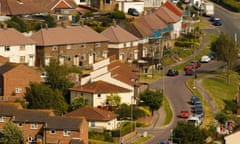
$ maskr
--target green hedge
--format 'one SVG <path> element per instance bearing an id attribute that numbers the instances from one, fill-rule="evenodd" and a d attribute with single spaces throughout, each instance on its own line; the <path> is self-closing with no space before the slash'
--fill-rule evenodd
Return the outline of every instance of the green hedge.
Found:
<path id="1" fill-rule="evenodd" d="M 236 12 L 240 12 L 240 2 L 236 0 L 222 0 L 221 3 L 222 6 L 232 11 Z"/>

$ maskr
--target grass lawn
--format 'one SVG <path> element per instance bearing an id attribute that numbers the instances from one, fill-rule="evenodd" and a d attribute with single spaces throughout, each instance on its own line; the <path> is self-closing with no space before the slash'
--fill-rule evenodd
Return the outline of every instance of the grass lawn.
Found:
<path id="1" fill-rule="evenodd" d="M 170 123 L 172 119 L 173 115 L 172 111 L 169 104 L 168 100 L 164 95 L 163 100 L 163 104 L 164 110 L 166 114 L 166 115 L 163 125 L 166 125 Z"/>

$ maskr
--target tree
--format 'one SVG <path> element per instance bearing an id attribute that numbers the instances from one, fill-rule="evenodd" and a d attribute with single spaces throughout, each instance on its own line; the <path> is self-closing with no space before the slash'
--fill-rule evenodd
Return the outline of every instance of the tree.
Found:
<path id="1" fill-rule="evenodd" d="M 112 106 L 117 107 L 119 106 L 121 102 L 121 98 L 118 94 L 114 93 L 111 93 L 111 94 L 107 96 L 107 99 L 108 105 Z"/>
<path id="2" fill-rule="evenodd" d="M 67 66 L 63 65 L 59 65 L 57 61 L 53 59 L 50 63 L 49 66 L 46 67 L 47 76 L 46 79 L 47 83 L 49 84 L 52 89 L 58 89 L 62 94 L 65 98 L 67 100 L 69 100 L 69 90 L 67 90 L 75 84 L 68 79 L 67 78 L 67 74 L 68 74 L 70 70 Z"/>
<path id="3" fill-rule="evenodd" d="M 15 28 L 17 30 L 21 32 L 28 32 L 30 29 L 30 25 L 25 21 L 17 16 L 13 16 L 10 20 L 6 21 L 6 23 L 8 26 L 9 27 Z"/>
<path id="4" fill-rule="evenodd" d="M 88 99 L 83 98 L 85 97 L 79 96 L 76 98 L 75 98 L 71 104 L 71 109 L 74 110 L 78 109 L 79 108 L 87 105 L 88 103 Z"/>
<path id="5" fill-rule="evenodd" d="M 66 103 L 64 98 L 60 91 L 56 89 L 57 90 L 53 90 L 47 86 L 43 84 L 35 83 L 31 83 L 29 88 L 28 86 L 26 89 L 25 98 L 29 103 L 28 106 L 28 108 L 33 109 L 52 109 L 54 110 L 56 114 L 61 114 L 66 112 L 67 110 L 67 103 Z"/>
<path id="6" fill-rule="evenodd" d="M 198 127 L 196 127 L 192 124 L 182 121 L 180 121 L 174 129 L 172 133 L 173 142 L 177 143 L 188 144 L 201 144 L 205 143 L 205 139 L 207 138 L 207 133 L 205 129 L 201 129 Z"/>
<path id="7" fill-rule="evenodd" d="M 141 105 L 144 105 L 149 107 L 152 113 L 152 116 L 154 111 L 154 110 L 158 110 L 161 107 L 163 99 L 163 95 L 159 90 L 155 91 L 153 91 L 148 89 L 146 90 L 142 93 L 140 93 L 140 101 L 142 102 Z"/>
<path id="8" fill-rule="evenodd" d="M 45 16 L 47 17 L 44 17 L 45 22 L 46 20 L 47 27 L 52 28 L 52 27 L 56 27 L 57 25 L 57 24 L 53 16 L 49 15 Z"/>
<path id="9" fill-rule="evenodd" d="M 6 124 L 3 129 L 0 133 L 1 133 L 0 136 L 0 143 L 3 144 L 23 144 L 24 140 L 23 134 L 22 130 L 18 128 L 15 124 L 10 121 L 11 122 L 6 123 Z"/>

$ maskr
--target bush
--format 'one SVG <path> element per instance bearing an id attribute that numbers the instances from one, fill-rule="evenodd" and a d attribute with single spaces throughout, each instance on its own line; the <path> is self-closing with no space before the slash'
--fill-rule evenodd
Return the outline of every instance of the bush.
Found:
<path id="1" fill-rule="evenodd" d="M 224 124 L 225 124 L 226 120 L 227 122 L 227 118 L 226 114 L 225 114 L 221 112 L 219 114 L 218 112 L 216 116 L 215 117 L 216 121 L 217 119 L 219 123 Z"/>
<path id="2" fill-rule="evenodd" d="M 111 18 L 114 19 L 112 18 L 117 19 L 126 19 L 126 17 L 124 13 L 124 12 L 117 10 L 116 10 L 111 13 L 110 14 L 110 18 Z"/>

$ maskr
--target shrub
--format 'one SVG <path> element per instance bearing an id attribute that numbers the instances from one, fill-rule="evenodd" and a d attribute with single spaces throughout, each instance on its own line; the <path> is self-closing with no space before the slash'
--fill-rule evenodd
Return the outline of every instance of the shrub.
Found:
<path id="1" fill-rule="evenodd" d="M 126 17 L 124 13 L 124 12 L 118 10 L 114 10 L 111 14 L 110 12 L 110 18 L 119 19 L 126 19 Z"/>

